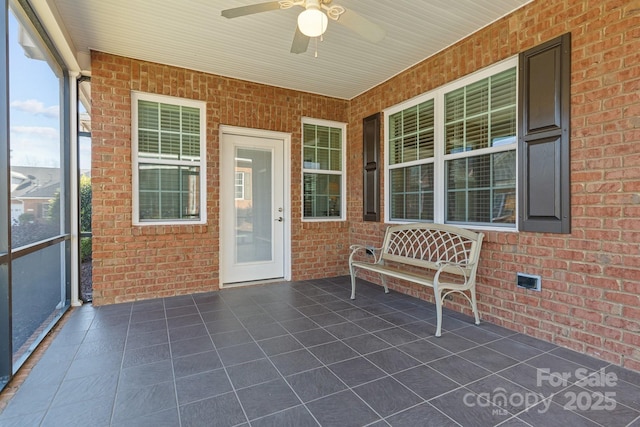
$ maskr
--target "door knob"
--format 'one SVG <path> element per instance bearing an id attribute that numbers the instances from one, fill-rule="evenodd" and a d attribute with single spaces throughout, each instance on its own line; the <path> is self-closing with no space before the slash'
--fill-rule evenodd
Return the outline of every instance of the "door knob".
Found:
<path id="1" fill-rule="evenodd" d="M 283 222 L 283 217 L 281 216 L 277 218 L 276 217 L 275 221 L 282 222 Z"/>

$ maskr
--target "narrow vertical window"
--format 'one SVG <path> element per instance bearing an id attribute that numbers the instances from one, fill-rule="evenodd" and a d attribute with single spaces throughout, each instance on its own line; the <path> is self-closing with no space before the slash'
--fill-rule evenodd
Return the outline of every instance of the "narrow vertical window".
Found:
<path id="1" fill-rule="evenodd" d="M 434 99 L 429 100 L 389 116 L 389 158 L 390 220 L 401 220 L 432 221 L 434 217 L 434 142 Z"/>
<path id="2" fill-rule="evenodd" d="M 245 196 L 245 173 L 243 172 L 236 172 L 235 175 L 235 199 L 238 200 L 244 200 Z"/>
<path id="3" fill-rule="evenodd" d="M 304 118 L 303 126 L 303 219 L 327 219 L 340 220 L 345 219 L 345 173 L 344 175 L 346 124 Z"/>

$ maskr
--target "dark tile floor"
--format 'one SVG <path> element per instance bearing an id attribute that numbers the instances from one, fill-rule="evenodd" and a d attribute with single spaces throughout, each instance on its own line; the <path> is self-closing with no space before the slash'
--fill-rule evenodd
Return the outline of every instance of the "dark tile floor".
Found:
<path id="1" fill-rule="evenodd" d="M 442 338 L 434 338 L 435 314 L 433 305 L 398 293 L 384 294 L 380 287 L 360 282 L 357 301 L 349 300 L 349 277 L 302 282 L 282 283 L 93 308 L 89 305 L 76 309 L 0 416 L 0 426 L 257 426 L 493 426 L 640 426 L 640 374 L 486 323 L 476 327 L 468 317 L 448 311 L 444 318 Z"/>

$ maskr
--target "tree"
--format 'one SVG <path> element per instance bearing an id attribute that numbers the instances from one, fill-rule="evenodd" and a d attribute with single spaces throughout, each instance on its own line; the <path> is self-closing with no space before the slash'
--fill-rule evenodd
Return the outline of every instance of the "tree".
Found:
<path id="1" fill-rule="evenodd" d="M 91 225 L 92 207 L 92 195 L 91 178 L 83 175 L 80 179 L 80 232 L 90 232 L 92 229 Z"/>
<path id="2" fill-rule="evenodd" d="M 90 232 L 92 229 L 91 221 L 92 211 L 92 195 L 91 178 L 83 175 L 80 179 L 80 232 Z M 86 261 L 90 259 L 92 255 L 92 241 L 91 237 L 81 238 L 80 255 L 82 261 Z"/>

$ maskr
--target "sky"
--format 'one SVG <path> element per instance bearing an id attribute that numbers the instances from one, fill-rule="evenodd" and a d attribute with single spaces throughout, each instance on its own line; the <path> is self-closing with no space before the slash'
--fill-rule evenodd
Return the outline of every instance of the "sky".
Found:
<path id="1" fill-rule="evenodd" d="M 14 15 L 9 13 L 10 109 L 10 132 L 11 166 L 60 167 L 60 106 L 61 98 L 60 81 L 46 61 L 28 58 L 18 40 L 19 25 Z M 90 169 L 90 144 L 84 137 L 80 152 L 80 169 Z"/>

